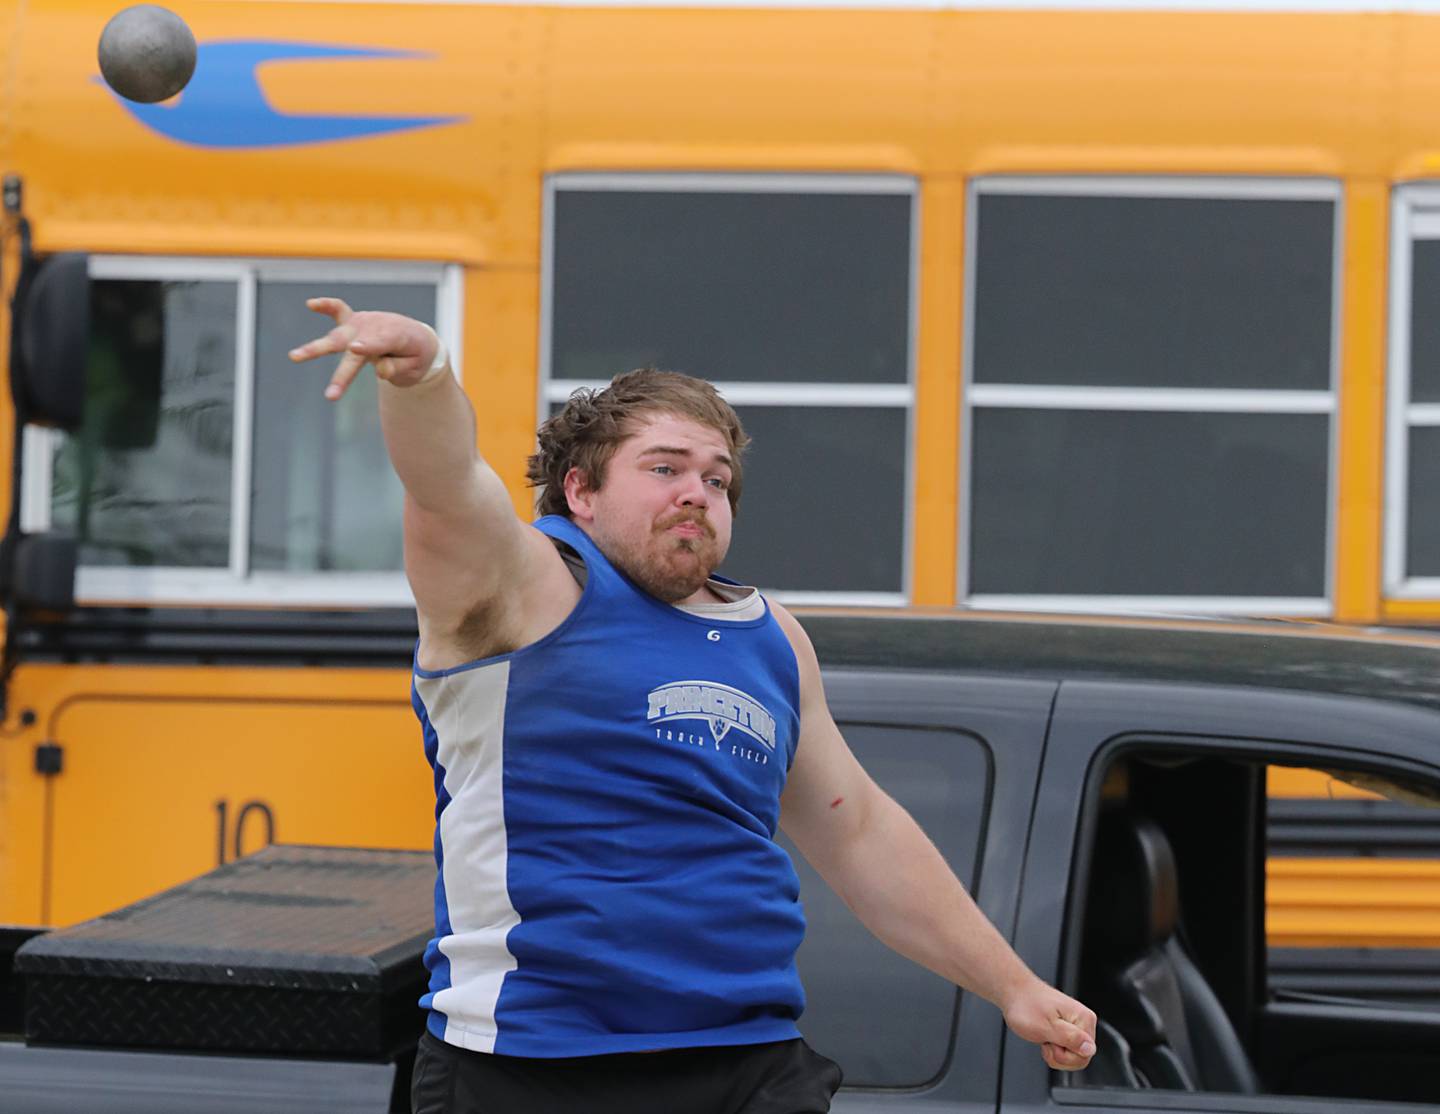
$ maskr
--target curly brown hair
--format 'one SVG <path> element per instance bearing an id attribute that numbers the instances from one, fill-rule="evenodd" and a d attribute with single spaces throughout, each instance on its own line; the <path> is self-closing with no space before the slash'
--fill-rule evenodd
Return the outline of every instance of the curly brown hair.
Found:
<path id="1" fill-rule="evenodd" d="M 719 431 L 725 439 L 732 462 L 728 496 L 732 512 L 737 516 L 742 486 L 742 454 L 749 441 L 734 410 L 709 382 L 680 373 L 648 367 L 617 375 L 604 389 L 581 388 L 572 393 L 564 408 L 544 422 L 538 430 L 538 450 L 527 460 L 527 481 L 538 490 L 537 509 L 541 515 L 569 515 L 563 480 L 573 466 L 585 474 L 590 490 L 599 490 L 608 463 L 621 442 L 634 433 L 636 419 L 645 414 L 668 414 L 695 421 Z"/>

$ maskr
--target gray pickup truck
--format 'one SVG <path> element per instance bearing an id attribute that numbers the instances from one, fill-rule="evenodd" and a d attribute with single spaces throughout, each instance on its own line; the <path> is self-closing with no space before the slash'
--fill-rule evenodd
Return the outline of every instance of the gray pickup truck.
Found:
<path id="1" fill-rule="evenodd" d="M 1401 1113 L 1440 1106 L 1440 894 L 1440 702 L 1440 638 L 1420 632 L 1350 631 L 1315 625 L 812 612 L 802 617 L 819 650 L 831 707 L 862 763 L 920 822 L 991 918 L 1035 971 L 1093 1006 L 1101 1018 L 1100 1053 L 1083 1074 L 1050 1073 L 1034 1048 L 1008 1034 L 995 1008 L 887 952 L 798 859 L 810 930 L 799 959 L 810 1002 L 802 1024 L 810 1042 L 845 1068 L 838 1114 L 1153 1111 L 1307 1114 L 1350 1110 Z M 380 968 L 348 965 L 344 956 L 308 955 L 310 988 L 375 990 L 356 1014 L 370 1044 L 348 1049 L 296 1042 L 295 1008 L 265 998 L 283 979 L 254 977 L 225 1007 L 250 1019 L 266 1013 L 271 1035 L 216 1042 L 183 1006 L 187 976 L 216 965 L 196 943 L 142 937 L 170 899 L 164 895 L 75 929 L 34 936 L 20 948 L 15 967 L 30 996 L 22 1025 L 11 990 L 12 1041 L 0 1042 L 0 1110 L 21 1111 L 369 1111 L 406 1110 L 408 1055 L 422 1020 L 413 1006 L 426 903 L 385 927 L 392 942 L 366 953 Z M 1379 908 L 1372 889 L 1321 893 L 1317 904 L 1337 920 L 1359 914 L 1402 929 L 1367 947 L 1275 947 L 1267 930 L 1268 863 L 1278 851 L 1301 866 L 1366 855 L 1396 885 Z M 340 868 L 289 900 L 225 889 L 230 916 L 206 930 L 216 940 L 239 931 L 280 967 L 262 912 L 348 899 L 325 888 L 344 883 Z M 1304 770 L 1352 791 L 1323 814 L 1266 792 L 1276 769 Z M 427 866 L 418 854 L 407 869 L 423 883 Z M 111 999 L 128 969 L 136 986 Z M 148 969 L 128 946 L 148 945 Z"/>

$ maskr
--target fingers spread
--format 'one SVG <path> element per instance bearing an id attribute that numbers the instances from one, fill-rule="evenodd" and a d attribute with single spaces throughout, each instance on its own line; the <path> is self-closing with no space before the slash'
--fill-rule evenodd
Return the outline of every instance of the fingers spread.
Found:
<path id="1" fill-rule="evenodd" d="M 307 300 L 307 307 L 332 317 L 336 323 L 328 334 L 292 349 L 288 358 L 297 363 L 328 355 L 340 354 L 342 358 L 325 391 L 325 396 L 332 400 L 340 397 L 367 362 L 374 364 L 380 378 L 405 385 L 419 378 L 429 364 L 438 343 L 428 325 L 396 314 L 381 312 L 355 312 L 339 298 L 320 297 Z"/>
<path id="2" fill-rule="evenodd" d="M 301 362 L 321 356 L 342 352 L 352 343 L 354 336 L 352 328 L 347 325 L 338 325 L 323 337 L 314 340 L 289 351 L 289 358 L 295 362 Z"/>
<path id="3" fill-rule="evenodd" d="M 340 398 L 366 362 L 366 358 L 360 354 L 348 351 L 341 360 L 324 392 L 326 398 L 332 401 Z"/>
<path id="4" fill-rule="evenodd" d="M 417 351 L 416 337 L 400 329 L 388 326 L 376 326 L 372 323 L 367 322 L 366 327 L 353 334 L 348 346 L 350 351 L 361 353 L 372 358 L 382 356 L 397 356 L 402 357 L 415 355 Z"/>
<path id="5" fill-rule="evenodd" d="M 334 318 L 337 324 L 345 324 L 354 313 L 345 301 L 331 297 L 318 297 L 308 299 L 306 303 L 307 307 L 316 312 L 324 313 Z"/>

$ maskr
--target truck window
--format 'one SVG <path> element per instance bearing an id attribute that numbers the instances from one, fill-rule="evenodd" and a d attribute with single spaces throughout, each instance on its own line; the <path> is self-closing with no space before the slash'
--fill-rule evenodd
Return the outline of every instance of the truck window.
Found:
<path id="1" fill-rule="evenodd" d="M 874 938 L 786 840 L 782 840 L 799 873 L 808 926 L 798 962 L 808 1001 L 800 1026 L 811 1046 L 845 1066 L 846 1087 L 916 1087 L 939 1076 L 952 1043 L 959 993 L 955 986 L 892 952 Z M 976 736 L 950 731 L 844 724 L 840 726 L 858 759 L 878 784 L 913 815 L 967 887 L 974 885 L 982 844 L 990 777 L 988 747 Z"/>
<path id="2" fill-rule="evenodd" d="M 1403 808 L 1414 825 L 1432 830 L 1440 811 L 1415 803 L 1434 799 L 1438 786 L 1408 771 L 1298 763 L 1293 755 L 1266 754 L 1259 743 L 1250 754 L 1187 753 L 1178 748 L 1128 753 L 1108 769 L 1085 869 L 1088 874 L 1078 986 L 1102 1020 L 1102 1055 L 1073 1082 L 1083 1086 L 1204 1092 L 1237 1100 L 1214 1108 L 1255 1110 L 1256 1095 L 1316 1100 L 1287 1110 L 1329 1110 L 1335 1099 L 1435 1104 L 1440 1094 L 1440 1011 L 1434 985 L 1440 961 L 1440 857 L 1431 850 L 1379 845 Z M 1376 841 L 1366 854 L 1360 843 L 1368 830 Z"/>

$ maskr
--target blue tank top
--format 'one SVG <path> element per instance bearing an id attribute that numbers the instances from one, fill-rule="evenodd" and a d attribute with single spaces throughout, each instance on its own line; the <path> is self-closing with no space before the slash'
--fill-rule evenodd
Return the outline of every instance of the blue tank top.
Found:
<path id="1" fill-rule="evenodd" d="M 799 686 L 795 653 L 770 611 L 752 621 L 714 622 L 665 604 L 637 587 L 609 563 L 585 533 L 564 517 L 546 516 L 535 526 L 578 552 L 587 566 L 586 588 L 571 615 L 544 639 L 511 653 L 438 672 L 415 667 L 411 701 L 421 723 L 436 790 L 436 935 L 427 949 L 429 1029 L 437 1037 L 460 1047 L 515 1056 L 556 1057 L 794 1039 L 804 999 L 793 957 L 805 931 L 797 878 L 787 855 L 775 842 L 780 797 L 797 741 Z"/>

